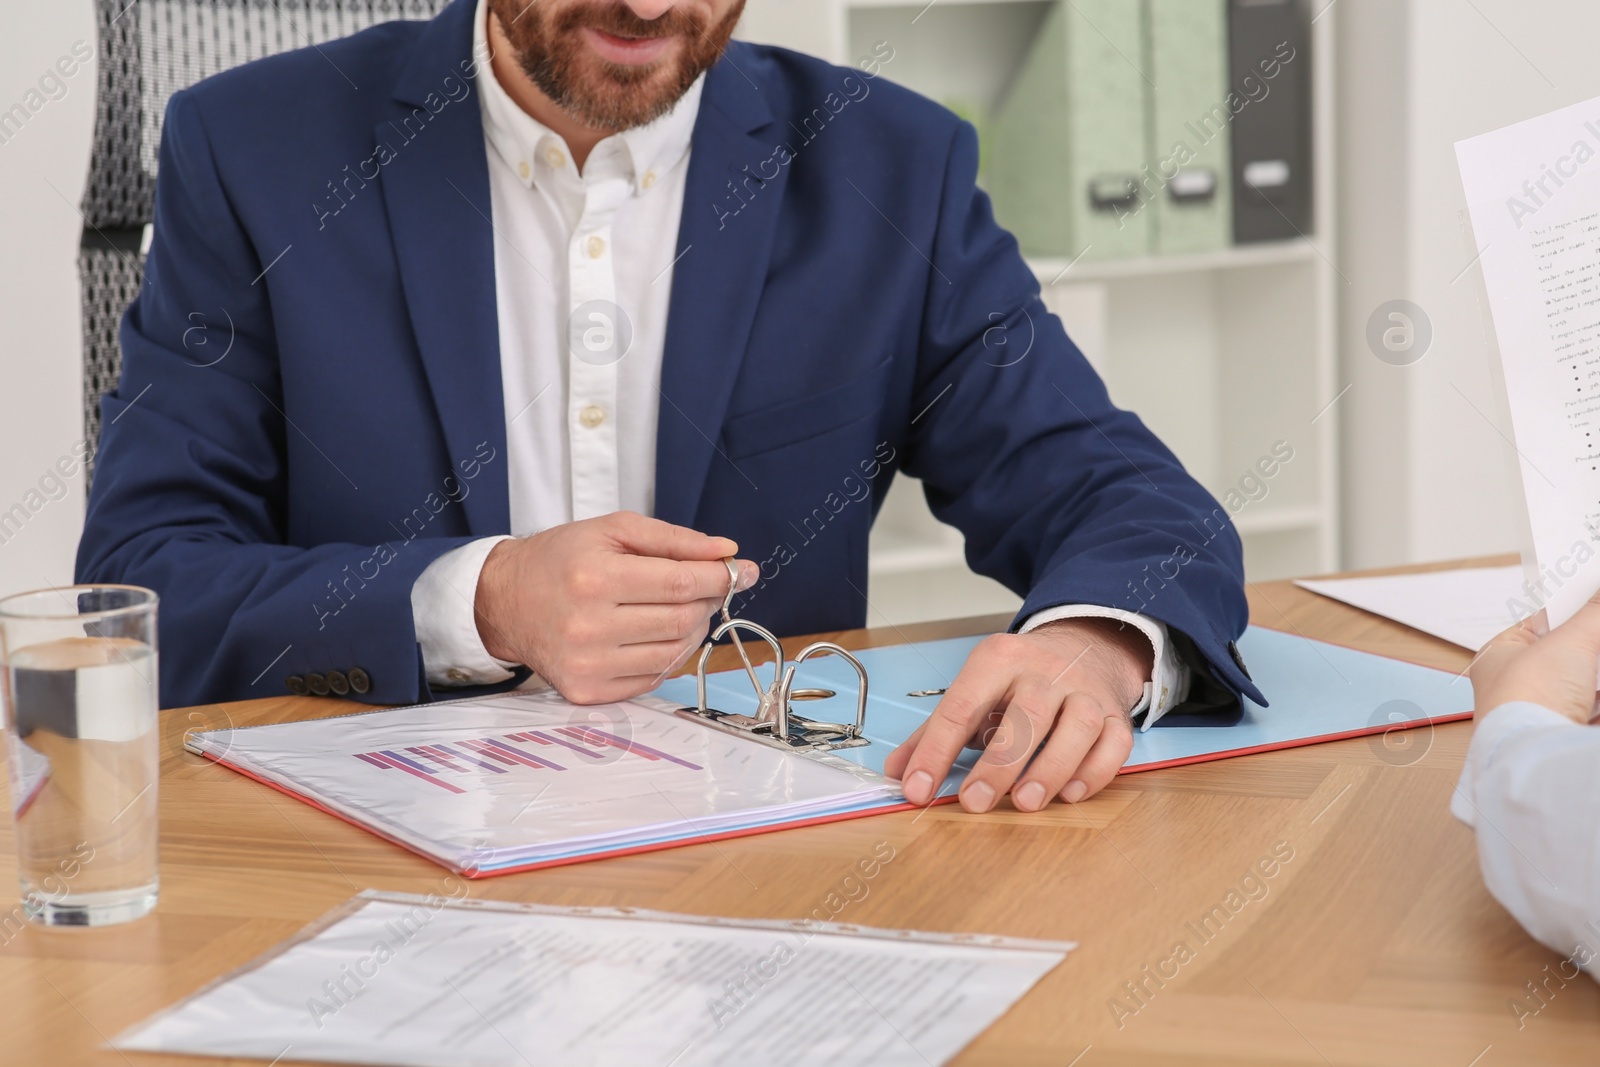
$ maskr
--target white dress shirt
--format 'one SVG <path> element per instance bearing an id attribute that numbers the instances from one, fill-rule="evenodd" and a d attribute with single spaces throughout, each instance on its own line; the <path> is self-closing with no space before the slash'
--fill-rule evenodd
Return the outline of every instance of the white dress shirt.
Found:
<path id="1" fill-rule="evenodd" d="M 1541 705 L 1519 702 L 1502 705 L 1479 721 L 1452 804 L 1452 813 L 1475 829 L 1482 873 L 1489 891 L 1535 938 L 1571 962 L 1568 977 L 1579 967 L 1600 976 L 1600 955 L 1600 727 L 1581 725 Z"/>
<path id="2" fill-rule="evenodd" d="M 624 510 L 653 514 L 659 388 L 673 270 L 692 135 L 704 82 L 703 75 L 669 113 L 651 124 L 605 138 L 592 150 L 580 174 L 565 140 L 522 110 L 507 94 L 485 62 L 476 81 L 488 152 L 512 535 L 525 536 L 568 522 Z M 504 537 L 488 537 L 455 549 L 431 563 L 412 588 L 412 607 L 427 678 L 435 686 L 490 684 L 509 679 L 513 665 L 489 656 L 476 629 L 473 607 L 478 578 L 490 549 Z M 1153 644 L 1155 668 L 1135 713 L 1146 711 L 1146 728 L 1188 694 L 1189 674 L 1160 623 L 1124 610 L 1068 604 L 1029 616 L 1022 632 L 1064 617 L 1112 617 L 1136 626 Z M 489 56 L 486 1 L 479 0 L 473 55 Z"/>

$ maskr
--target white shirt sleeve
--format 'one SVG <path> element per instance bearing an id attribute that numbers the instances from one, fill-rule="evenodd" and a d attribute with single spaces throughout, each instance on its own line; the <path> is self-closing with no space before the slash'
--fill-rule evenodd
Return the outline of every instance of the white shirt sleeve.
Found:
<path id="1" fill-rule="evenodd" d="M 475 599 L 477 584 L 487 556 L 494 546 L 509 537 L 497 536 L 471 541 L 436 558 L 420 575 L 410 591 L 415 630 L 429 684 L 447 686 L 492 684 L 512 678 L 515 665 L 489 655 L 476 628 Z"/>
<path id="2" fill-rule="evenodd" d="M 1143 697 L 1129 714 L 1136 716 L 1144 712 L 1143 729 L 1147 729 L 1188 696 L 1191 682 L 1190 668 L 1178 655 L 1163 623 L 1129 611 L 1092 605 L 1064 605 L 1034 612 L 1017 631 L 1026 633 L 1046 623 L 1073 618 L 1106 618 L 1124 622 L 1140 630 L 1150 640 L 1153 651 L 1152 679 L 1145 684 Z"/>
<path id="3" fill-rule="evenodd" d="M 1451 806 L 1453 814 L 1475 829 L 1483 878 L 1492 895 L 1540 942 L 1596 975 L 1600 951 L 1600 728 L 1580 725 L 1547 708 L 1531 703 L 1510 703 L 1495 709 L 1478 723 Z"/>

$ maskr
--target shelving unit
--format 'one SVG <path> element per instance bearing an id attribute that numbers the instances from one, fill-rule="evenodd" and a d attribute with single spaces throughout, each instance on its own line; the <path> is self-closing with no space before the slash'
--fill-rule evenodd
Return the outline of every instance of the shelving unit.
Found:
<path id="1" fill-rule="evenodd" d="M 1311 235 L 1292 241 L 1231 247 L 1203 254 L 1088 261 L 1031 259 L 1047 303 L 1104 378 L 1116 403 L 1139 414 L 1220 501 L 1245 503 L 1229 510 L 1245 544 L 1247 574 L 1252 581 L 1335 570 L 1339 564 L 1336 418 L 1329 409 L 1338 395 L 1334 329 L 1339 275 L 1334 263 L 1333 66 L 1335 10 L 1324 7 L 1312 26 L 1315 222 Z M 872 54 L 875 42 L 888 40 L 895 53 L 881 75 L 979 118 L 1002 99 L 1049 5 L 1046 0 L 749 0 L 739 36 L 790 47 L 848 66 Z M 1018 597 L 966 569 L 960 533 L 933 520 L 916 482 L 902 476 L 894 485 L 872 534 L 869 595 L 873 625 L 1015 609 Z M 1256 466 L 1283 441 L 1295 454 L 1271 479 L 1250 480 Z"/>

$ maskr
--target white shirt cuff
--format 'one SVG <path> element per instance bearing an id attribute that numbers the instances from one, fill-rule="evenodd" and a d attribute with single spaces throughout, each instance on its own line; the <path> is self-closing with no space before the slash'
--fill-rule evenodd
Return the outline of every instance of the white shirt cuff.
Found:
<path id="1" fill-rule="evenodd" d="M 478 581 L 488 554 L 506 535 L 473 540 L 438 557 L 418 577 L 411 592 L 415 631 L 429 685 L 454 686 L 493 684 L 512 678 L 515 665 L 489 655 L 479 634 L 475 618 L 475 598 Z"/>
<path id="2" fill-rule="evenodd" d="M 1476 827 L 1477 784 L 1504 743 L 1512 737 L 1531 729 L 1551 729 L 1578 728 L 1579 724 L 1544 706 L 1529 702 L 1510 702 L 1495 708 L 1477 723 L 1457 789 L 1451 799 L 1451 813 L 1467 825 Z"/>
<path id="3" fill-rule="evenodd" d="M 1145 684 L 1143 697 L 1129 715 L 1145 714 L 1141 729 L 1146 730 L 1188 696 L 1191 682 L 1190 668 L 1177 654 L 1174 644 L 1169 639 L 1165 624 L 1133 612 L 1094 605 L 1064 605 L 1036 612 L 1028 617 L 1017 633 L 1026 633 L 1046 623 L 1074 618 L 1104 618 L 1116 620 L 1135 627 L 1150 640 L 1153 652 L 1153 668 L 1151 680 Z"/>

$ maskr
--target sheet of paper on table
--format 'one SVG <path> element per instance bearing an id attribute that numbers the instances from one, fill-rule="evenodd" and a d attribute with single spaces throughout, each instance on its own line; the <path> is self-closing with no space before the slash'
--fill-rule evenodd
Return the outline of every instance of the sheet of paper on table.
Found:
<path id="1" fill-rule="evenodd" d="M 1500 567 L 1471 568 L 1412 574 L 1336 579 L 1299 580 L 1295 584 L 1319 594 L 1363 609 L 1474 651 L 1519 619 L 1512 608 L 1529 600 L 1520 564 Z"/>
<path id="2" fill-rule="evenodd" d="M 1600 98 L 1457 143 L 1456 150 L 1495 335 L 1526 510 L 1523 537 L 1548 591 L 1529 613 L 1547 607 L 1552 626 L 1568 619 L 1600 586 L 1600 402 L 1600 137 Z"/>
<path id="3" fill-rule="evenodd" d="M 731 920 L 616 909 L 570 909 L 368 891 L 288 943 L 112 1041 L 115 1048 L 282 1061 L 308 1060 L 415 1067 L 525 1067 L 529 1064 L 783 1064 L 803 1067 L 851 1064 L 922 1067 L 950 1059 L 1067 956 L 1074 944 L 973 935 L 942 935 L 789 921 Z"/>

